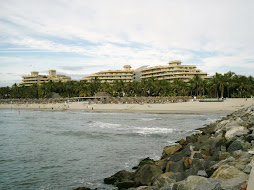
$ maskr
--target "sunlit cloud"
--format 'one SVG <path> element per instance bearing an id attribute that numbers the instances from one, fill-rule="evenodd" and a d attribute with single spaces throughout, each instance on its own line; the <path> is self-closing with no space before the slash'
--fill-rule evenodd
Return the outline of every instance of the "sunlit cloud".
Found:
<path id="1" fill-rule="evenodd" d="M 185 64 L 193 64 L 210 75 L 219 72 L 223 73 L 229 71 L 252 76 L 254 72 L 254 40 L 253 36 L 254 30 L 254 25 L 251 21 L 254 16 L 252 9 L 254 1 L 248 0 L 242 2 L 237 0 L 207 1 L 198 0 L 192 1 L 185 0 L 181 1 L 165 0 L 151 1 L 153 0 L 128 1 L 106 0 L 88 0 L 84 1 L 76 0 L 69 1 L 65 0 L 58 1 L 42 0 L 9 0 L 0 2 L 1 9 L 0 16 L 0 62 L 0 71 L 5 74 L 0 76 L 1 86 L 9 85 L 20 80 L 24 73 L 29 74 L 31 70 L 44 71 L 53 69 L 71 76 L 80 77 L 91 74 L 100 70 L 115 69 L 120 69 L 126 64 L 130 64 L 134 69 L 145 65 L 153 66 L 166 64 L 171 60 L 180 60 Z M 11 75 L 7 73 L 16 73 Z"/>

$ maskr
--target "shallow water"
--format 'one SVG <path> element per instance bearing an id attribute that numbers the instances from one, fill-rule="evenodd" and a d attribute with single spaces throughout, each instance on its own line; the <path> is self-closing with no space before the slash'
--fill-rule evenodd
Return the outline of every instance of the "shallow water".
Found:
<path id="1" fill-rule="evenodd" d="M 219 119 L 225 115 L 217 114 L 202 115 L 180 114 L 156 114 L 134 113 L 101 113 L 77 111 L 43 111 L 21 110 L 19 115 L 19 110 L 0 110 L 0 189 L 72 189 L 81 186 L 86 186 L 91 188 L 106 189 L 112 189 L 112 186 L 103 184 L 103 178 L 108 177 L 118 171 L 123 169 L 130 170 L 133 166 L 137 165 L 140 159 L 147 157 L 155 159 L 159 159 L 161 155 L 163 147 L 189 135 L 198 131 L 194 130 Z"/>

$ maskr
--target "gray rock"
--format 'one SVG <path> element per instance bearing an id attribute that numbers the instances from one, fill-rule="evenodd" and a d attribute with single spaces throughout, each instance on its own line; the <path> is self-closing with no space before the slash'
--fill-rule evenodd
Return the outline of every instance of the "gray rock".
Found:
<path id="1" fill-rule="evenodd" d="M 214 161 L 213 161 L 201 159 L 193 159 L 192 166 L 190 166 L 198 169 L 198 171 L 200 170 L 204 170 L 212 166 L 218 162 Z"/>
<path id="2" fill-rule="evenodd" d="M 197 187 L 196 190 L 223 190 L 220 183 L 217 181 L 212 181 L 211 183 L 207 184 L 202 184 Z"/>
<path id="3" fill-rule="evenodd" d="M 249 174 L 251 173 L 252 168 L 252 164 L 250 163 L 248 164 L 247 164 L 243 171 L 244 173 Z"/>
<path id="4" fill-rule="evenodd" d="M 219 161 L 219 159 L 220 147 L 217 147 L 213 149 L 212 156 L 208 158 L 210 159 L 207 160 L 212 161 Z"/>
<path id="5" fill-rule="evenodd" d="M 205 170 L 199 170 L 197 173 L 198 177 L 199 176 L 207 177 L 208 176 Z"/>
<path id="6" fill-rule="evenodd" d="M 181 159 L 180 161 L 172 163 L 173 164 L 170 164 L 169 168 L 169 172 L 175 172 L 173 173 L 179 172 L 183 172 L 184 171 L 184 167 L 183 162 Z"/>
<path id="7" fill-rule="evenodd" d="M 185 172 L 184 172 L 186 177 L 188 177 L 190 175 L 197 175 L 198 171 L 203 170 L 205 170 L 208 176 L 212 175 L 212 174 L 217 168 L 216 169 L 212 169 L 211 167 L 212 167 L 216 164 L 218 163 L 216 161 L 212 161 L 201 159 L 194 159 L 192 165 L 192 166 L 189 170 L 185 170 Z M 211 169 L 210 173 L 208 169 L 209 168 L 211 168 Z M 208 171 L 208 172 L 206 171 L 207 169 Z"/>
<path id="8" fill-rule="evenodd" d="M 234 178 L 221 181 L 221 186 L 223 189 L 230 190 L 237 190 L 241 189 L 241 185 L 245 183 L 248 179 L 248 178 L 247 174 L 246 176 L 242 176 Z"/>
<path id="9" fill-rule="evenodd" d="M 189 143 L 195 143 L 196 142 L 198 137 L 197 136 L 196 134 L 192 134 L 192 135 L 186 137 L 186 142 Z"/>
<path id="10" fill-rule="evenodd" d="M 243 150 L 244 148 L 244 142 L 242 140 L 238 139 L 236 140 L 228 147 L 227 151 L 229 152 L 233 152 L 237 150 Z"/>
<path id="11" fill-rule="evenodd" d="M 170 183 L 175 183 L 176 181 L 171 178 L 170 178 L 167 176 L 163 174 L 159 176 L 152 181 L 152 185 L 157 187 L 160 188 L 164 186 L 165 184 Z"/>
<path id="12" fill-rule="evenodd" d="M 229 140 L 236 136 L 239 136 L 246 135 L 250 132 L 249 131 L 246 127 L 240 126 L 233 126 L 228 130 L 227 131 L 225 135 L 226 139 Z"/>
<path id="13" fill-rule="evenodd" d="M 180 172 L 176 173 L 174 173 L 169 176 L 169 178 L 174 179 L 176 182 L 181 181 L 185 179 L 185 177 L 184 173 Z"/>
<path id="14" fill-rule="evenodd" d="M 133 179 L 133 173 L 129 172 L 125 170 L 121 170 L 123 171 L 120 171 L 110 177 L 104 179 L 104 183 L 109 184 L 115 184 L 121 182 L 128 181 L 132 181 Z"/>
<path id="15" fill-rule="evenodd" d="M 160 190 L 177 190 L 177 187 L 178 185 L 174 183 L 167 183 L 169 184 L 165 184 L 164 187 L 160 188 Z"/>
<path id="16" fill-rule="evenodd" d="M 241 177 L 241 176 L 246 177 L 247 175 L 233 166 L 225 165 L 221 166 L 213 173 L 213 175 L 209 178 L 218 179 L 230 179 L 234 178 Z"/>
<path id="17" fill-rule="evenodd" d="M 123 182 L 118 182 L 114 184 L 118 187 L 119 190 L 124 189 L 130 188 L 135 186 L 135 182 L 133 181 L 121 181 Z"/>
<path id="18" fill-rule="evenodd" d="M 139 169 L 137 168 L 146 164 L 154 164 L 155 161 L 154 160 L 149 158 L 148 156 L 147 158 L 143 159 L 139 162 L 138 166 L 135 166 L 131 169 Z"/>
<path id="19" fill-rule="evenodd" d="M 142 166 L 134 173 L 134 182 L 139 185 L 151 185 L 152 180 L 157 177 L 161 175 L 163 173 L 161 169 L 158 166 L 147 164 Z"/>
<path id="20" fill-rule="evenodd" d="M 215 170 L 219 168 L 219 167 L 227 164 L 231 162 L 235 161 L 235 158 L 231 156 L 229 157 L 224 160 L 222 160 L 219 162 L 210 167 L 211 169 Z"/>
<path id="21" fill-rule="evenodd" d="M 245 158 L 249 159 L 251 155 L 250 154 L 246 152 L 241 150 L 236 150 L 238 151 L 234 151 L 232 154 L 233 157 L 237 159 L 247 159 Z"/>
<path id="22" fill-rule="evenodd" d="M 226 152 L 226 147 L 225 146 L 221 146 L 221 152 Z"/>
<path id="23" fill-rule="evenodd" d="M 182 160 L 183 157 L 186 157 L 191 155 L 190 145 L 191 146 L 193 145 L 189 144 L 184 148 L 183 147 L 183 151 L 182 149 L 181 151 L 171 155 L 167 155 L 168 159 L 169 157 L 171 161 L 176 162 L 180 160 Z"/>
<path id="24" fill-rule="evenodd" d="M 184 171 L 183 174 L 184 175 L 184 179 L 190 176 L 197 175 L 197 174 L 199 170 L 199 168 L 193 167 L 191 167 L 191 168 Z"/>
<path id="25" fill-rule="evenodd" d="M 206 177 L 196 176 L 189 176 L 187 179 L 179 183 L 178 188 L 177 186 L 177 190 L 196 190 L 197 187 L 202 184 L 208 184 L 210 183 L 209 179 L 205 178 Z"/>

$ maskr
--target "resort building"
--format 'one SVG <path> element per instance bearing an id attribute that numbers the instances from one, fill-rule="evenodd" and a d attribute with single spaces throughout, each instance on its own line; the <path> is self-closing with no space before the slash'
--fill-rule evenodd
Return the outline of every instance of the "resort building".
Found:
<path id="1" fill-rule="evenodd" d="M 180 79 L 187 82 L 188 81 L 196 75 L 197 75 L 204 79 L 208 79 L 212 78 L 206 75 L 208 74 L 204 72 L 202 72 L 194 65 L 181 65 L 182 62 L 178 60 L 174 60 L 176 61 L 171 61 L 167 64 L 169 65 L 150 67 L 144 66 L 134 70 L 131 70 L 131 66 L 129 65 L 125 65 L 123 70 L 113 70 L 101 71 L 99 72 L 83 78 L 80 80 L 85 80 L 90 83 L 93 79 L 97 78 L 102 82 L 112 83 L 116 80 L 123 80 L 124 82 L 128 82 L 139 81 L 143 79 L 153 78 L 157 80 L 162 80 L 164 79 L 172 81 L 175 79 Z"/>
<path id="2" fill-rule="evenodd" d="M 141 74 L 140 78 L 143 79 L 153 78 L 158 80 L 162 80 L 164 79 L 169 80 L 180 79 L 184 81 L 188 81 L 196 75 L 197 75 L 204 79 L 209 79 L 212 77 L 208 77 L 207 74 L 208 73 L 202 72 L 198 69 L 197 69 L 195 65 L 181 65 L 181 61 L 177 60 L 173 61 L 171 61 L 167 64 L 169 65 L 162 66 L 148 67 L 141 70 Z"/>
<path id="3" fill-rule="evenodd" d="M 50 81 L 57 82 L 62 81 L 60 82 L 64 82 L 71 81 L 71 78 L 69 76 L 63 75 L 58 75 L 56 74 L 56 70 L 49 70 L 49 74 L 47 75 L 39 75 L 39 72 L 35 71 L 32 71 L 31 74 L 32 75 L 22 76 L 23 79 L 21 80 L 24 81 L 18 84 L 21 86 L 30 86 L 34 84 L 37 84 L 46 83 Z"/>
<path id="4" fill-rule="evenodd" d="M 125 82 L 132 82 L 136 79 L 135 77 L 134 70 L 131 70 L 131 66 L 129 65 L 124 65 L 124 69 L 122 70 L 113 70 L 101 71 L 97 73 L 91 75 L 83 78 L 80 80 L 86 80 L 87 82 L 91 82 L 93 79 L 98 78 L 102 83 L 106 82 L 108 83 L 112 83 L 117 80 L 122 80 Z"/>

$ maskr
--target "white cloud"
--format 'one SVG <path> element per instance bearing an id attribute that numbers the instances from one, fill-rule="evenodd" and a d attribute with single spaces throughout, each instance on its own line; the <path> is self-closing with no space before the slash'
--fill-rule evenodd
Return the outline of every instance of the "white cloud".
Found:
<path id="1" fill-rule="evenodd" d="M 254 70 L 253 65 L 254 45 L 254 25 L 251 21 L 254 16 L 252 9 L 254 1 L 248 0 L 243 1 L 235 0 L 209 0 L 205 1 L 199 0 L 188 1 L 160 0 L 156 1 L 150 0 L 128 1 L 106 0 L 58 0 L 54 1 L 46 0 L 9 0 L 0 2 L 1 9 L 0 16 L 0 27 L 5 29 L 0 31 L 0 58 L 5 57 L 0 63 L 0 69 L 6 72 L 11 69 L 17 72 L 30 71 L 28 67 L 22 65 L 32 62 L 36 70 L 48 70 L 52 66 L 61 70 L 61 66 L 87 66 L 87 68 L 79 71 L 70 71 L 70 74 L 86 74 L 98 71 L 96 67 L 92 67 L 88 65 L 100 65 L 104 69 L 119 69 L 125 64 L 130 64 L 135 68 L 145 65 L 152 65 L 165 64 L 172 59 L 180 59 L 186 64 L 196 64 L 204 71 L 209 73 L 220 72 L 226 72 L 227 68 L 236 70 L 241 64 L 241 70 L 246 69 L 246 74 L 253 74 Z M 16 59 L 15 56 L 19 56 L 22 61 Z M 51 55 L 44 53 L 51 51 Z M 61 52 L 61 56 L 55 54 Z M 41 52 L 41 57 L 37 55 Z M 12 64 L 5 66 L 11 62 Z"/>

